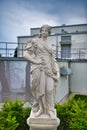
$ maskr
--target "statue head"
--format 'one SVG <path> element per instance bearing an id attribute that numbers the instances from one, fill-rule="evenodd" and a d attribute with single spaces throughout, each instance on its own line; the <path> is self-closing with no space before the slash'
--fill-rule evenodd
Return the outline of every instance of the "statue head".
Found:
<path id="1" fill-rule="evenodd" d="M 43 28 L 44 28 L 48 30 L 48 33 L 50 36 L 51 32 L 51 26 L 47 25 L 42 25 L 44 26 L 41 26 L 40 30 L 40 34 Z"/>

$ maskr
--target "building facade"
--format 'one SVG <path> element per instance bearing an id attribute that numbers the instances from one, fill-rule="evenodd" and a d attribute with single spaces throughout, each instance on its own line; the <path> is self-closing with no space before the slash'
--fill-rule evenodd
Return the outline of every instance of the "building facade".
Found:
<path id="1" fill-rule="evenodd" d="M 65 59 L 87 59 L 87 24 L 79 24 L 77 25 L 68 25 L 56 26 L 52 27 L 51 34 L 48 38 L 48 43 L 52 45 L 55 55 L 56 58 Z M 23 55 L 23 51 L 24 47 L 27 42 L 28 41 L 33 38 L 39 35 L 40 28 L 31 28 L 31 35 L 29 36 L 20 36 L 16 37 L 18 38 L 18 57 L 21 57 Z"/>
<path id="2" fill-rule="evenodd" d="M 58 58 L 58 64 L 60 73 L 60 77 L 57 87 L 58 85 L 55 98 L 56 103 L 57 102 L 59 102 L 68 95 L 72 93 L 87 95 L 87 24 L 81 24 L 77 25 L 64 25 L 60 26 L 52 27 L 52 32 L 48 39 L 49 44 L 52 45 L 55 55 L 56 58 Z M 19 58 L 23 56 L 23 50 L 26 43 L 31 39 L 38 36 L 40 28 L 31 28 L 31 35 L 29 36 L 18 36 L 18 46 L 16 46 L 15 54 L 18 56 L 13 57 L 12 55 L 9 59 L 9 57 L 0 57 L 0 102 L 2 102 L 7 99 L 16 99 L 16 97 L 19 97 L 19 99 L 32 101 L 31 86 L 31 78 L 30 67 L 30 63 L 25 60 L 24 58 Z M 6 44 L 7 47 L 9 47 L 10 46 L 11 42 L 10 44 L 9 42 L 9 46 Z M 6 54 L 9 48 L 7 48 Z M 72 70 L 71 73 L 70 75 L 70 70 Z M 11 50 L 12 52 L 12 47 Z"/>

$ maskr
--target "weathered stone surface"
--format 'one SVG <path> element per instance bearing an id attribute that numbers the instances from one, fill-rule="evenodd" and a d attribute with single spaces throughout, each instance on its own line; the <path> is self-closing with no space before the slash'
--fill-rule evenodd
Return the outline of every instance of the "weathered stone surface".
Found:
<path id="1" fill-rule="evenodd" d="M 59 71 L 57 63 L 55 59 L 53 49 L 48 42 L 47 38 L 48 36 L 51 32 L 51 27 L 48 25 L 43 25 L 40 30 L 40 36 L 32 39 L 32 40 L 29 41 L 25 48 L 24 55 L 25 58 L 32 63 L 31 73 L 32 75 L 32 89 L 31 87 L 33 98 L 34 96 L 34 101 L 30 117 L 27 119 L 27 123 L 30 127 L 30 130 L 56 130 L 58 125 L 60 124 L 60 120 L 58 119 L 56 115 L 56 111 L 54 107 L 54 98 L 56 90 L 57 83 L 59 78 Z"/>
<path id="2" fill-rule="evenodd" d="M 59 118 L 52 119 L 46 116 L 44 116 L 44 118 L 39 117 L 41 118 L 33 118 L 29 117 L 27 120 L 27 124 L 30 126 L 30 130 L 56 130 L 60 123 L 60 122 Z M 47 117 L 47 118 L 46 119 L 46 117 Z"/>

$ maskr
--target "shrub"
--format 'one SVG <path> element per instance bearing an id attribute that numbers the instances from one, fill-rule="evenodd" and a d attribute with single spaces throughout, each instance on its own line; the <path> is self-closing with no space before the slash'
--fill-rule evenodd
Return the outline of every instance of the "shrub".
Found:
<path id="1" fill-rule="evenodd" d="M 55 105 L 55 106 L 57 113 L 57 117 L 61 118 L 60 119 L 60 124 L 58 128 L 58 130 L 69 130 L 69 126 L 70 116 L 69 112 L 70 106 L 70 104 L 63 104 L 62 106 L 58 104 Z"/>
<path id="2" fill-rule="evenodd" d="M 77 95 L 72 98 L 72 99 L 67 102 L 69 103 L 64 103 L 63 105 L 55 104 L 55 107 L 57 112 L 57 116 L 60 118 L 61 122 L 59 128 L 58 126 L 58 130 L 87 130 L 87 96 L 83 96 Z M 25 108 L 23 107 L 24 103 L 23 101 L 18 100 L 14 101 L 10 100 L 8 101 L 6 101 L 3 105 L 2 110 L 0 112 L 0 130 L 29 130 L 29 128 L 26 122 L 26 120 L 28 117 L 30 113 L 31 109 L 29 106 L 29 108 Z"/>
<path id="3" fill-rule="evenodd" d="M 78 95 L 78 97 L 74 97 L 72 107 L 71 106 L 70 116 L 72 117 L 70 122 L 69 123 L 69 127 L 74 130 L 77 130 L 75 129 L 80 130 L 87 130 L 87 97 L 83 96 L 79 97 Z"/>
<path id="4" fill-rule="evenodd" d="M 15 130 L 19 124 L 17 123 L 16 118 L 17 117 L 11 117 L 11 115 L 9 113 L 8 116 L 4 119 L 3 115 L 1 118 L 0 116 L 0 130 Z"/>
<path id="5" fill-rule="evenodd" d="M 71 100 L 67 101 L 69 102 L 62 105 L 63 106 L 56 104 L 55 107 L 57 111 L 57 116 L 60 118 L 61 122 L 59 128 L 58 126 L 58 130 L 87 130 L 87 96 L 82 96 L 78 95 L 74 96 Z"/>
<path id="6" fill-rule="evenodd" d="M 6 101 L 3 106 L 2 109 L 2 111 L 0 113 L 0 130 L 29 130 L 29 128 L 27 124 L 26 125 L 26 120 L 30 113 L 31 109 L 32 108 L 23 108 L 23 106 L 24 102 L 19 100 L 14 101 L 10 100 L 8 101 Z"/>

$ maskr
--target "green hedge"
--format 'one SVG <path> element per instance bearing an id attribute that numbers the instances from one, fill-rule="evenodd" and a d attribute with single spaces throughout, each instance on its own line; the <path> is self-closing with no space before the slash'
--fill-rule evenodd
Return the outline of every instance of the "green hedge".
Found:
<path id="1" fill-rule="evenodd" d="M 69 102 L 62 105 L 56 104 L 55 103 L 55 107 L 57 111 L 57 116 L 60 118 L 61 122 L 59 128 L 58 126 L 58 130 L 87 130 L 87 96 L 83 96 L 77 95 L 72 98 L 72 99 L 68 101 Z M 26 125 L 26 120 L 28 117 L 30 113 L 31 109 L 32 108 L 25 108 L 23 107 L 24 103 L 23 101 L 17 100 L 16 101 L 8 100 L 10 101 L 6 101 L 3 105 L 2 110 L 0 112 L 0 130 L 29 130 L 29 128 L 27 124 Z"/>
<path id="2" fill-rule="evenodd" d="M 68 101 L 69 102 L 62 105 L 60 105 L 56 104 L 55 107 L 57 111 L 57 116 L 60 118 L 61 122 L 59 127 L 58 130 L 87 130 L 87 96 L 79 95 L 75 95 L 72 99 Z"/>
<path id="3" fill-rule="evenodd" d="M 19 100 L 14 101 L 10 100 L 8 101 L 6 101 L 3 106 L 2 109 L 2 111 L 0 111 L 0 130 L 29 130 L 29 128 L 26 123 L 26 119 L 27 119 L 30 113 L 31 109 L 32 108 L 23 108 L 23 106 L 24 102 Z"/>

